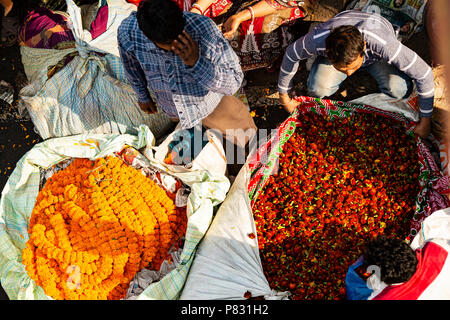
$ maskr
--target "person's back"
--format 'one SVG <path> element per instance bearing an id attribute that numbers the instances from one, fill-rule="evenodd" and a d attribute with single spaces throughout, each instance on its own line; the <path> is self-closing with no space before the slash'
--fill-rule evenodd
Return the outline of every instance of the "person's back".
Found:
<path id="1" fill-rule="evenodd" d="M 118 31 L 119 51 L 127 77 L 138 98 L 140 107 L 147 113 L 157 113 L 156 103 L 173 121 L 180 121 L 181 129 L 191 129 L 200 124 L 207 129 L 214 129 L 234 143 L 243 147 L 256 133 L 256 126 L 246 105 L 234 96 L 242 85 L 243 75 L 238 57 L 231 46 L 211 19 L 189 12 L 183 12 L 172 0 L 143 0 L 137 11 L 124 20 Z M 150 92 L 154 97 L 154 102 Z"/>
<path id="2" fill-rule="evenodd" d="M 305 59 L 316 58 L 309 75 L 307 83 L 308 90 L 310 95 L 319 98 L 328 97 L 334 94 L 338 90 L 345 79 L 361 68 L 367 70 L 377 81 L 381 92 L 395 99 L 405 99 L 412 93 L 414 80 L 416 87 L 420 109 L 420 121 L 413 131 L 425 139 L 430 132 L 434 98 L 434 87 L 433 74 L 429 65 L 413 51 L 404 45 L 396 38 L 394 30 L 389 21 L 379 15 L 366 13 L 355 10 L 341 12 L 331 19 L 319 25 L 288 47 L 282 62 L 278 83 L 278 90 L 280 94 L 280 102 L 289 113 L 299 104 L 288 96 L 293 84 L 292 80 L 299 67 L 299 61 Z M 350 57 L 346 57 L 348 52 L 357 52 Z"/>
<path id="3" fill-rule="evenodd" d="M 345 25 L 351 25 L 357 28 L 363 36 L 366 43 L 365 60 L 362 66 L 366 66 L 377 61 L 381 58 L 386 46 L 387 45 L 397 41 L 394 30 L 390 22 L 380 15 L 350 10 L 339 13 L 331 19 L 321 24 L 311 31 L 311 36 L 314 41 L 308 41 L 309 39 L 305 39 L 305 44 L 308 51 L 316 50 L 319 54 L 323 53 L 325 56 L 326 44 L 326 39 L 332 30 Z M 312 42 L 315 46 L 308 47 Z"/>
<path id="4" fill-rule="evenodd" d="M 240 87 L 243 77 L 238 58 L 216 26 L 209 18 L 188 12 L 181 12 L 177 6 L 166 0 L 143 1 L 137 12 L 132 14 L 123 21 L 118 31 L 119 49 L 127 76 L 140 102 L 147 103 L 152 100 L 148 88 L 152 92 L 158 105 L 171 118 L 179 119 L 183 128 L 190 128 L 198 124 L 200 120 L 212 112 L 222 99 L 224 95 L 233 95 Z M 185 30 L 198 48 L 195 64 L 187 65 L 182 56 L 170 48 Z"/>

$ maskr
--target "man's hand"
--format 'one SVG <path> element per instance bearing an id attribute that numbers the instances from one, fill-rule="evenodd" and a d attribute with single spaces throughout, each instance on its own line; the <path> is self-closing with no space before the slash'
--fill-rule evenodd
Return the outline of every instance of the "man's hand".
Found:
<path id="1" fill-rule="evenodd" d="M 280 93 L 279 96 L 280 102 L 281 104 L 287 112 L 291 113 L 296 109 L 299 104 L 300 106 L 300 102 L 296 100 L 291 98 L 288 94 L 284 93 Z"/>
<path id="2" fill-rule="evenodd" d="M 149 114 L 153 114 L 157 113 L 157 109 L 153 102 L 152 101 L 146 102 L 142 102 L 138 101 L 138 103 L 142 111 Z"/>
<path id="3" fill-rule="evenodd" d="M 199 57 L 199 50 L 197 45 L 189 34 L 184 30 L 178 37 L 178 39 L 173 41 L 172 50 L 173 52 L 178 55 L 185 64 L 191 67 L 195 65 Z"/>
<path id="4" fill-rule="evenodd" d="M 424 139 L 428 137 L 431 131 L 431 117 L 427 117 L 429 118 L 421 118 L 419 123 L 418 123 L 414 129 L 414 133 L 418 135 L 422 138 L 424 138 Z"/>
<path id="5" fill-rule="evenodd" d="M 222 31 L 225 38 L 230 39 L 237 30 L 240 25 L 242 22 L 241 18 L 237 15 L 233 15 L 226 20 L 222 27 Z"/>

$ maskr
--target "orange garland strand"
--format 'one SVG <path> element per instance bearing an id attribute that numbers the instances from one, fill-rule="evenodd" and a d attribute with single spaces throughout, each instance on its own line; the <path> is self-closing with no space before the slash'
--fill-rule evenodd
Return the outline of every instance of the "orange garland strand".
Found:
<path id="1" fill-rule="evenodd" d="M 94 161 L 77 158 L 66 168 L 54 174 L 39 193 L 30 219 L 29 238 L 22 255 L 23 262 L 30 277 L 43 288 L 45 293 L 55 299 L 87 299 L 92 300 L 119 299 L 124 298 L 130 282 L 138 271 L 146 267 L 158 270 L 173 243 L 185 233 L 187 220 L 185 212 L 178 210 L 165 191 L 138 170 L 127 165 L 121 159 L 111 156 Z"/>

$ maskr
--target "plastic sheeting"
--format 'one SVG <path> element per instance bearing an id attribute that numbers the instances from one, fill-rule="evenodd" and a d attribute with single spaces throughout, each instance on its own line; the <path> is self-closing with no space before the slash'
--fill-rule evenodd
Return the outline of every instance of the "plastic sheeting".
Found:
<path id="1" fill-rule="evenodd" d="M 130 146 L 136 149 L 147 147 L 154 147 L 154 136 L 146 126 L 140 126 L 137 136 L 126 134 L 86 134 L 50 139 L 36 145 L 20 159 L 3 190 L 0 201 L 0 277 L 2 286 L 11 300 L 34 299 L 51 299 L 44 292 L 28 275 L 22 262 L 21 253 L 28 239 L 28 224 L 39 190 L 41 175 L 41 169 L 47 169 L 64 160 L 79 157 L 93 160 L 102 157 L 121 151 L 124 146 Z M 214 208 L 224 200 L 230 184 L 223 172 L 213 174 L 206 170 L 184 170 L 184 172 L 176 172 L 169 170 L 149 153 L 149 158 L 142 157 L 149 165 L 177 178 L 190 187 L 191 191 L 187 198 L 187 209 L 188 223 L 184 244 L 177 266 L 159 281 L 153 282 L 135 298 L 142 299 L 178 299 L 193 260 L 198 244 L 206 232 L 212 220 Z"/>

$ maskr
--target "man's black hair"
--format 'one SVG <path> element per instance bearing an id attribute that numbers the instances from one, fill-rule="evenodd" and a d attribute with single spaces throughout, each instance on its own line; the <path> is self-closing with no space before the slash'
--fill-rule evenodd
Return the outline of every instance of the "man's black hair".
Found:
<path id="1" fill-rule="evenodd" d="M 185 26 L 185 21 L 182 11 L 174 1 L 170 0 L 144 0 L 139 5 L 136 15 L 139 27 L 147 38 L 154 42 L 164 44 L 169 44 L 181 34 Z"/>
<path id="2" fill-rule="evenodd" d="M 340 26 L 332 30 L 326 40 L 326 53 L 328 58 L 332 64 L 348 65 L 352 63 L 355 59 L 364 54 L 364 46 L 365 44 L 363 36 L 359 30 L 355 26 L 347 25 Z"/>
<path id="3" fill-rule="evenodd" d="M 380 236 L 368 242 L 365 249 L 364 256 L 365 263 L 369 265 L 375 265 L 379 267 L 381 280 L 387 284 L 402 283 L 408 281 L 413 276 L 416 271 L 418 261 L 414 250 L 405 242 L 399 239 Z"/>

